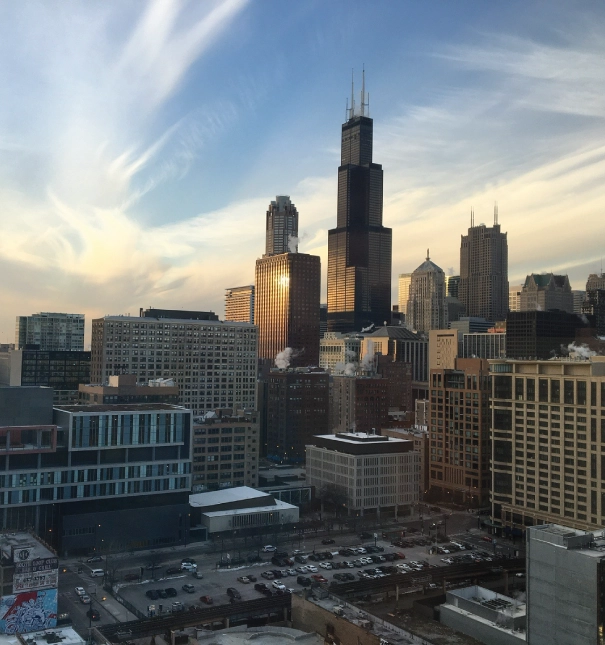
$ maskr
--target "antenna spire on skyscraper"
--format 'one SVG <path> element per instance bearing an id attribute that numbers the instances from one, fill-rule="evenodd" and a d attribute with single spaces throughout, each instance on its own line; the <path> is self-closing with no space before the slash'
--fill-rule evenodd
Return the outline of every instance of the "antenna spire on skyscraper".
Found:
<path id="1" fill-rule="evenodd" d="M 354 71 L 352 68 L 351 87 L 351 105 L 350 109 L 349 118 L 353 118 L 354 116 L 355 111 L 354 104 Z"/>
<path id="2" fill-rule="evenodd" d="M 498 206 L 496 201 L 494 204 L 494 225 L 497 225 L 498 223 Z"/>

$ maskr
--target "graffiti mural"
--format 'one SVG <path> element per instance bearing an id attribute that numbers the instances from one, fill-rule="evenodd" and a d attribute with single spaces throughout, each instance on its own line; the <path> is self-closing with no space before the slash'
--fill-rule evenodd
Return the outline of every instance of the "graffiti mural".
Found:
<path id="1" fill-rule="evenodd" d="M 57 589 L 47 589 L 49 590 L 33 591 L 0 597 L 0 633 L 13 634 L 17 632 L 26 633 L 56 626 L 57 612 Z"/>

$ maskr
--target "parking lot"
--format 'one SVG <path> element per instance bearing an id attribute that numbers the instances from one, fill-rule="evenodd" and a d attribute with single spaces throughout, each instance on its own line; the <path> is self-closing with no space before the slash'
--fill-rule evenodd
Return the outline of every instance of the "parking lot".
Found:
<path id="1" fill-rule="evenodd" d="M 287 590 L 300 591 L 304 586 L 297 581 L 302 578 L 313 580 L 312 576 L 320 576 L 328 582 L 337 581 L 341 578 L 379 577 L 400 571 L 420 571 L 428 567 L 443 566 L 467 561 L 492 560 L 492 545 L 476 537 L 473 544 L 468 542 L 465 536 L 450 539 L 473 549 L 458 549 L 450 543 L 433 544 L 428 538 L 418 533 L 395 539 L 396 545 L 385 539 L 362 540 L 344 536 L 330 544 L 316 543 L 305 549 L 287 550 L 287 556 L 281 556 L 279 564 L 272 563 L 273 551 L 260 554 L 264 561 L 255 563 L 247 562 L 239 566 L 217 568 L 216 563 L 205 557 L 197 559 L 197 572 L 204 577 L 198 580 L 191 571 L 173 572 L 181 566 L 181 560 L 165 562 L 155 573 L 155 580 L 120 583 L 119 594 L 145 614 L 172 611 L 174 605 L 175 610 L 208 604 L 199 598 L 208 596 L 214 605 L 230 603 L 227 588 L 235 588 L 243 601 L 261 597 L 263 593 L 255 588 L 255 584 L 264 583 L 276 593 L 274 582 L 283 584 Z M 256 580 L 246 583 L 237 580 L 252 575 Z M 148 597 L 147 592 L 160 592 L 163 597 Z M 184 590 L 182 585 L 190 585 L 191 594 Z M 441 552 L 430 553 L 437 547 Z M 167 596 L 165 589 L 171 590 Z M 247 554 L 241 553 L 244 560 Z"/>

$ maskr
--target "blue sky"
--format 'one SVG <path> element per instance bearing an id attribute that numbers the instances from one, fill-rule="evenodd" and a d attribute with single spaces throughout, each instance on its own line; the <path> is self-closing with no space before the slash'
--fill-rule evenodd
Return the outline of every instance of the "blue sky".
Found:
<path id="1" fill-rule="evenodd" d="M 384 224 L 393 227 L 393 303 L 398 273 L 411 271 L 423 261 L 428 246 L 432 260 L 445 270 L 458 271 L 460 235 L 467 231 L 471 206 L 477 222 L 491 223 L 494 202 L 498 202 L 501 226 L 509 235 L 509 276 L 512 285 L 532 271 L 567 272 L 574 288 L 583 288 L 588 273 L 600 270 L 604 236 L 605 106 L 605 4 L 589 2 L 388 2 L 178 1 L 26 2 L 0 4 L 0 202 L 2 210 L 0 342 L 14 340 L 14 315 L 45 311 L 84 312 L 89 319 L 111 313 L 137 313 L 140 306 L 223 310 L 224 288 L 253 282 L 255 259 L 262 254 L 265 210 L 276 194 L 290 194 L 300 213 L 300 251 L 321 254 L 325 282 L 327 230 L 334 226 L 340 130 L 354 67 L 358 92 L 364 64 L 375 133 L 374 160 L 383 165 L 385 178 Z"/>

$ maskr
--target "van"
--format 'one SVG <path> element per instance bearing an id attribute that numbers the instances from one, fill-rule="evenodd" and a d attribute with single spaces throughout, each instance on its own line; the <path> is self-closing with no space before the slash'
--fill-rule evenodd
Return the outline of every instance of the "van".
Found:
<path id="1" fill-rule="evenodd" d="M 102 577 L 106 574 L 105 573 L 103 569 L 92 569 L 90 573 L 90 576 L 93 577 Z"/>

